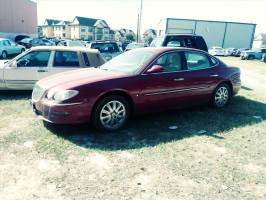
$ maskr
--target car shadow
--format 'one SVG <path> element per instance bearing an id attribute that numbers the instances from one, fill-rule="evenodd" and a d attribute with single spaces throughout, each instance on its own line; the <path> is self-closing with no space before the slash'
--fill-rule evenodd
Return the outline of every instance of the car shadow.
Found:
<path id="1" fill-rule="evenodd" d="M 52 125 L 44 122 L 46 128 L 59 137 L 66 139 L 77 145 L 87 148 L 113 151 L 114 150 L 121 150 L 132 149 L 155 146 L 160 144 L 195 136 L 204 136 L 213 137 L 217 139 L 224 139 L 221 133 L 237 128 L 259 123 L 266 120 L 266 104 L 259 102 L 240 96 L 235 96 L 227 107 L 220 109 L 213 108 L 209 106 L 204 106 L 166 112 L 155 113 L 147 115 L 137 116 L 130 120 L 127 126 L 122 130 L 111 133 L 101 133 L 94 130 L 88 125 Z"/>
<path id="2" fill-rule="evenodd" d="M 3 90 L 1 91 L 0 92 L 0 101 L 3 100 L 15 100 L 30 99 L 31 97 L 32 91 L 26 90 L 28 91 L 22 90 Z"/>

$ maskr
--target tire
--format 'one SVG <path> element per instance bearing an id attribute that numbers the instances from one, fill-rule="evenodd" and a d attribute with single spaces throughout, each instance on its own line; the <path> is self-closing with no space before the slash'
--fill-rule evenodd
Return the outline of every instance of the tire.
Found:
<path id="1" fill-rule="evenodd" d="M 225 83 L 222 83 L 218 85 L 214 91 L 211 102 L 214 107 L 218 108 L 222 108 L 226 106 L 230 100 L 232 92 L 230 87 L 229 85 Z"/>
<path id="2" fill-rule="evenodd" d="M 3 51 L 1 57 L 4 59 L 8 58 L 6 57 L 8 56 L 6 51 Z"/>
<path id="3" fill-rule="evenodd" d="M 92 120 L 93 124 L 97 129 L 107 131 L 115 131 L 122 128 L 126 123 L 128 120 L 130 113 L 130 107 L 129 103 L 124 97 L 117 95 L 111 95 L 106 97 L 99 101 L 96 105 L 93 113 Z M 116 111 L 112 110 L 116 108 Z"/>
<path id="4" fill-rule="evenodd" d="M 266 54 L 263 58 L 263 62 L 266 63 Z"/>
<path id="5" fill-rule="evenodd" d="M 249 55 L 247 58 L 247 60 L 254 60 L 255 58 L 255 56 L 253 55 Z"/>

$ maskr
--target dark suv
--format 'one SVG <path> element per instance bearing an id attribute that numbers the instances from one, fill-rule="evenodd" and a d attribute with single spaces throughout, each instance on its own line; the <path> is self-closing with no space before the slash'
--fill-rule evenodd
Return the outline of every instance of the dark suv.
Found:
<path id="1" fill-rule="evenodd" d="M 119 47 L 117 43 L 114 41 L 92 41 L 86 46 L 93 49 L 98 49 L 102 55 L 103 55 L 106 60 L 109 60 L 118 55 L 122 53 L 122 51 Z"/>
<path id="2" fill-rule="evenodd" d="M 202 36 L 191 34 L 176 34 L 172 35 L 168 34 L 169 35 L 160 36 L 154 39 L 151 44 L 150 46 L 153 47 L 167 46 L 172 47 L 185 47 L 199 49 L 208 52 L 208 48 L 204 39 Z"/>

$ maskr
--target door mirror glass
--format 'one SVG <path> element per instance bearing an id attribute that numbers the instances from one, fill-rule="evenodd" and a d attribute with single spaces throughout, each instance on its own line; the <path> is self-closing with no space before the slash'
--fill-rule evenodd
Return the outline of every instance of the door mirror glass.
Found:
<path id="1" fill-rule="evenodd" d="M 147 71 L 148 74 L 159 73 L 164 71 L 164 68 L 160 65 L 154 65 L 148 70 Z"/>

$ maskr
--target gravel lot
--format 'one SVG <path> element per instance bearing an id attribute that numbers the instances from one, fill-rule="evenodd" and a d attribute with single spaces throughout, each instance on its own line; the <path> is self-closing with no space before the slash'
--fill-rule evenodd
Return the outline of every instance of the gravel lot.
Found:
<path id="1" fill-rule="evenodd" d="M 153 200 L 160 199 L 182 200 L 209 199 L 231 199 L 236 200 L 251 199 L 266 199 L 266 85 L 266 64 L 258 61 L 242 61 L 238 58 L 228 57 L 222 57 L 225 63 L 241 67 L 243 84 L 241 92 L 233 99 L 228 107 L 221 109 L 216 109 L 206 106 L 142 116 L 131 120 L 125 129 L 116 133 L 108 134 L 102 134 L 96 133 L 87 126 L 46 126 L 32 113 L 29 103 L 30 93 L 24 92 L 0 92 L 0 98 L 0 200 L 31 200 L 35 199 L 66 200 L 110 199 L 115 200 L 126 199 L 130 200 L 145 199 Z M 176 129 L 170 130 L 169 126 L 176 126 Z"/>

